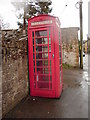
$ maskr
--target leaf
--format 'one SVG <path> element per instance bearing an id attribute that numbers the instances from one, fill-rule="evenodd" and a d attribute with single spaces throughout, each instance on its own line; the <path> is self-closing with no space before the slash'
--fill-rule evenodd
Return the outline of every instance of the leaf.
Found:
<path id="1" fill-rule="evenodd" d="M 16 13 L 18 13 L 17 17 L 19 17 L 17 18 L 22 20 L 23 18 L 24 23 L 23 24 L 19 22 L 18 21 L 18 25 L 21 27 L 26 25 L 25 24 L 27 23 L 27 20 L 33 16 L 40 14 L 46 14 L 51 13 L 52 9 L 51 7 L 50 9 L 51 4 L 52 4 L 51 0 L 46 0 L 48 1 L 43 2 L 39 0 L 13 0 L 12 2 L 13 6 L 17 9 L 15 10 L 19 12 Z"/>

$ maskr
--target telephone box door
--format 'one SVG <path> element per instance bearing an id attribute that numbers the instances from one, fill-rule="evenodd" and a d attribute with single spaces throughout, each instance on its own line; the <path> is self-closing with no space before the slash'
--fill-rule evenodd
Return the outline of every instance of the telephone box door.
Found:
<path id="1" fill-rule="evenodd" d="M 30 61 L 33 61 L 31 65 L 32 70 L 30 75 L 32 79 L 30 83 L 31 91 L 31 93 L 33 96 L 35 92 L 35 95 L 46 96 L 48 97 L 48 95 L 50 96 L 51 94 L 51 97 L 54 93 L 55 87 L 54 78 L 55 80 L 54 76 L 55 72 L 54 74 L 54 49 L 53 34 L 53 30 L 49 28 L 44 28 L 42 29 L 32 29 L 31 33 L 32 43 L 29 43 L 33 46 L 31 51 L 29 52 L 32 52 L 32 60 Z"/>

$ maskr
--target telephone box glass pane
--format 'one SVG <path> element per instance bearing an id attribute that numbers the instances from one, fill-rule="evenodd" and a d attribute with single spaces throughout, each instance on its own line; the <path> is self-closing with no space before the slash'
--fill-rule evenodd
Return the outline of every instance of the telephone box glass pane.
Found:
<path id="1" fill-rule="evenodd" d="M 48 59 L 48 53 L 38 53 L 40 54 L 36 53 L 36 59 Z"/>
<path id="2" fill-rule="evenodd" d="M 33 52 L 35 52 L 34 47 L 33 45 Z"/>
<path id="3" fill-rule="evenodd" d="M 49 74 L 48 68 L 45 68 L 41 67 L 43 68 L 37 67 L 37 73 L 39 70 L 39 74 Z"/>
<path id="4" fill-rule="evenodd" d="M 34 88 L 36 88 L 36 81 L 37 83 L 37 87 L 40 88 L 49 88 L 49 83 L 48 85 L 49 81 L 49 76 L 41 75 L 37 74 L 36 76 L 35 74 L 34 81 L 35 81 L 34 84 Z"/>
<path id="5" fill-rule="evenodd" d="M 46 38 L 37 38 L 36 40 L 35 38 L 36 44 L 48 44 L 48 39 Z"/>
<path id="6" fill-rule="evenodd" d="M 60 31 L 59 33 L 59 55 L 60 67 L 60 85 L 61 83 L 61 51 L 60 38 Z"/>
<path id="7" fill-rule="evenodd" d="M 34 75 L 34 88 L 36 88 L 36 75 Z"/>
<path id="8" fill-rule="evenodd" d="M 36 31 L 35 33 L 35 37 L 46 36 L 47 36 L 47 31 Z"/>
<path id="9" fill-rule="evenodd" d="M 36 46 L 36 52 L 48 52 L 48 46 Z"/>
<path id="10" fill-rule="evenodd" d="M 34 37 L 34 32 L 32 32 L 32 37 Z"/>

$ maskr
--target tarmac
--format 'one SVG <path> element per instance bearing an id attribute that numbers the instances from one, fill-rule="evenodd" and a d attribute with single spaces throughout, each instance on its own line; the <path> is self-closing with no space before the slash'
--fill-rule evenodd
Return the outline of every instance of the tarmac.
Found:
<path id="1" fill-rule="evenodd" d="M 83 70 L 75 68 L 76 69 L 63 69 L 63 91 L 61 96 L 60 99 L 52 99 L 36 97 L 32 97 L 29 95 L 25 98 L 18 104 L 8 113 L 6 115 L 4 118 L 88 118 L 88 86 L 87 77 L 89 77 L 85 74 L 87 74 L 87 70 Z"/>

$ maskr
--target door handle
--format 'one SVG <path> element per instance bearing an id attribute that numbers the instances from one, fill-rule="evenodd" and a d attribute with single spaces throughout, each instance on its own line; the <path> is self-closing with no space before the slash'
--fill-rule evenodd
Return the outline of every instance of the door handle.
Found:
<path id="1" fill-rule="evenodd" d="M 54 54 L 52 54 L 53 59 L 54 58 Z"/>

